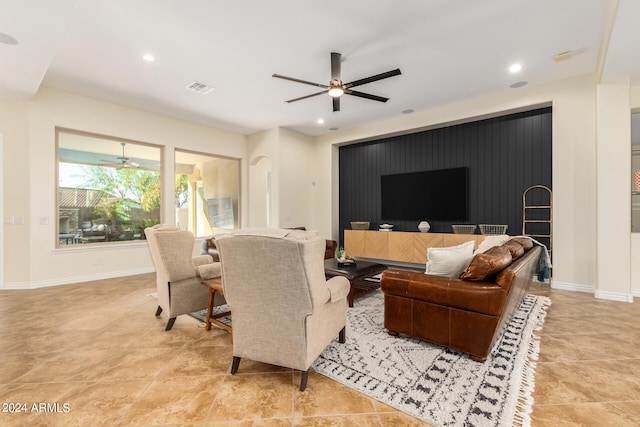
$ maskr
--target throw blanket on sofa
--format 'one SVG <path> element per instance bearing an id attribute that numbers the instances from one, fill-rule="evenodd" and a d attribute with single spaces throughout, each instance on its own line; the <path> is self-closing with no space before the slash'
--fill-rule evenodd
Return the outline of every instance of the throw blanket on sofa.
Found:
<path id="1" fill-rule="evenodd" d="M 538 281 L 542 282 L 550 277 L 550 270 L 552 267 L 551 259 L 550 258 L 548 249 L 545 245 L 529 236 L 522 236 L 514 236 L 517 237 L 526 238 L 532 241 L 535 245 L 540 246 L 543 250 L 540 251 L 540 255 L 537 266 L 535 271 Z"/>

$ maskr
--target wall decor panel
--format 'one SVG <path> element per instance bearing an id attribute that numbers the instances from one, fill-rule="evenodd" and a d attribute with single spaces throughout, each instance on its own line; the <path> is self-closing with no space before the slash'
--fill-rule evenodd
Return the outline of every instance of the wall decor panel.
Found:
<path id="1" fill-rule="evenodd" d="M 513 235 L 520 234 L 522 226 L 522 192 L 531 185 L 544 185 L 552 189 L 552 107 L 538 109 L 472 122 L 344 146 L 339 148 L 339 199 L 340 235 L 350 227 L 350 221 L 371 221 L 371 230 L 377 230 L 379 225 L 386 222 L 393 223 L 396 231 L 417 231 L 418 220 L 394 220 L 381 217 L 381 194 L 380 181 L 382 175 L 464 167 L 468 167 L 468 218 L 464 221 L 434 221 L 423 217 L 431 224 L 431 232 L 450 233 L 452 224 L 508 224 L 508 233 Z M 420 188 L 415 188 L 415 197 L 420 197 Z M 447 186 L 446 182 L 434 184 Z"/>

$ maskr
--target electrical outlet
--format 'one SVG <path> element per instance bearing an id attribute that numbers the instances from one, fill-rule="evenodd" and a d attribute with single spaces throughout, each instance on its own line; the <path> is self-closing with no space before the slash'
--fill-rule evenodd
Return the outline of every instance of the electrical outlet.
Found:
<path id="1" fill-rule="evenodd" d="M 39 225 L 49 225 L 49 218 L 47 217 L 40 217 L 39 220 Z"/>
<path id="2" fill-rule="evenodd" d="M 24 217 L 20 216 L 18 216 L 14 218 L 14 224 L 17 225 L 24 225 Z"/>
<path id="3" fill-rule="evenodd" d="M 5 217 L 4 222 L 5 225 L 13 225 L 14 223 L 14 217 L 12 216 L 8 216 L 10 217 Z"/>

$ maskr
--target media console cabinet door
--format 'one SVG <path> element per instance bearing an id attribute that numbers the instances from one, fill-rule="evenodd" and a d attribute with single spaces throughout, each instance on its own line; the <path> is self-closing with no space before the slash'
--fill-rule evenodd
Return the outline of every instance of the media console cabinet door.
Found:
<path id="1" fill-rule="evenodd" d="M 346 254 L 352 257 L 364 257 L 364 235 L 365 231 L 361 230 L 344 230 L 344 246 Z"/>
<path id="2" fill-rule="evenodd" d="M 388 259 L 390 260 L 406 262 L 413 262 L 413 233 L 403 232 L 388 232 Z"/>
<path id="3" fill-rule="evenodd" d="M 428 259 L 427 254 L 427 249 L 434 247 L 444 247 L 444 241 L 443 234 L 437 233 L 413 233 L 414 237 L 414 241 L 413 245 L 414 249 L 413 260 L 412 262 L 425 265 Z"/>
<path id="4" fill-rule="evenodd" d="M 364 233 L 364 255 L 366 258 L 381 259 L 388 259 L 388 237 L 392 232 L 366 231 Z"/>

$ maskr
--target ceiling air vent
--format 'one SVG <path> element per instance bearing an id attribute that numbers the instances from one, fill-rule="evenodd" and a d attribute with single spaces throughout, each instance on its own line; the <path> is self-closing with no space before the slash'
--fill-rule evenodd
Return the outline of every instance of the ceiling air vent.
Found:
<path id="1" fill-rule="evenodd" d="M 198 82 L 194 82 L 186 86 L 186 89 L 202 94 L 207 94 L 214 90 L 215 89 L 211 86 L 207 85 L 203 83 Z"/>

